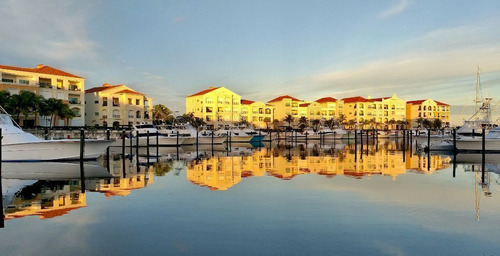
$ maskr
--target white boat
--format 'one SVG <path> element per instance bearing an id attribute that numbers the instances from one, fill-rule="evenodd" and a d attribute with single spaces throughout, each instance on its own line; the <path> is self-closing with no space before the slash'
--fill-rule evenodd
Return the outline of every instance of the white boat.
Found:
<path id="1" fill-rule="evenodd" d="M 138 125 L 134 125 L 132 130 L 132 134 L 134 137 L 138 137 L 139 141 L 139 146 L 144 146 L 148 145 L 148 136 L 149 138 L 149 146 L 155 146 L 157 145 L 162 146 L 176 146 L 180 145 L 184 142 L 185 138 L 181 137 L 177 137 L 176 133 L 161 133 L 154 125 L 150 124 L 142 124 Z M 135 139 L 136 138 L 132 138 L 132 145 L 136 145 Z"/>
<path id="2" fill-rule="evenodd" d="M 80 159 L 80 139 L 45 140 L 39 138 L 31 134 L 24 131 L 14 124 L 10 116 L 1 108 L 4 113 L 0 113 L 0 127 L 2 130 L 2 161 L 45 161 L 68 160 L 76 160 Z M 104 153 L 105 149 L 113 143 L 113 140 L 89 139 L 84 140 L 84 153 L 83 158 L 86 160 L 91 159 L 95 159 L 99 156 Z"/>
<path id="3" fill-rule="evenodd" d="M 456 142 L 456 149 L 463 151 L 482 151 L 482 136 L 476 136 L 474 137 L 457 137 Z M 485 151 L 500 151 L 500 127 L 497 127 L 490 130 L 485 136 Z"/>
<path id="4" fill-rule="evenodd" d="M 177 137 L 177 132 L 179 132 L 179 137 L 183 138 L 182 145 L 193 145 L 197 143 L 200 144 L 221 144 L 225 142 L 226 138 L 225 136 L 217 135 L 212 136 L 211 131 L 206 131 L 200 132 L 195 129 L 192 125 L 188 124 L 177 124 L 174 126 L 162 126 L 160 130 L 163 134 L 171 134 Z"/>
<path id="5" fill-rule="evenodd" d="M 231 143 L 250 143 L 254 136 L 253 135 L 249 135 L 244 132 L 241 130 L 235 128 L 232 128 L 228 129 L 224 129 L 216 130 L 213 135 L 222 136 L 229 136 L 230 138 Z"/>
<path id="6" fill-rule="evenodd" d="M 338 127 L 334 127 L 334 129 L 333 130 L 328 127 L 321 127 L 316 131 L 314 131 L 314 130 L 310 128 L 306 129 L 301 133 L 297 134 L 298 140 L 305 140 L 306 135 L 307 133 L 307 139 L 310 140 L 324 140 L 326 141 L 336 139 L 341 139 L 341 137 L 348 133 L 344 130 Z"/>

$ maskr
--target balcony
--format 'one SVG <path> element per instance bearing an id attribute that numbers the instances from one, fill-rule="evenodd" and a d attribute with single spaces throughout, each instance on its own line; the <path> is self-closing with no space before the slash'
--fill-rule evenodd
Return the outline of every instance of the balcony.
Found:
<path id="1" fill-rule="evenodd" d="M 53 87 L 54 86 L 49 83 L 42 83 L 42 82 L 38 84 L 40 88 L 45 88 L 52 89 Z"/>
<path id="2" fill-rule="evenodd" d="M 101 119 L 102 118 L 103 119 L 107 119 L 109 117 L 106 115 L 102 115 Z"/>
<path id="3" fill-rule="evenodd" d="M 78 99 L 74 99 L 70 98 L 69 100 L 69 104 L 81 104 L 81 103 Z"/>
<path id="4" fill-rule="evenodd" d="M 120 118 L 120 115 L 118 114 L 113 114 L 112 117 L 118 119 Z"/>
<path id="5" fill-rule="evenodd" d="M 80 91 L 80 90 L 77 85 L 70 85 L 68 89 L 68 90 L 75 91 Z"/>

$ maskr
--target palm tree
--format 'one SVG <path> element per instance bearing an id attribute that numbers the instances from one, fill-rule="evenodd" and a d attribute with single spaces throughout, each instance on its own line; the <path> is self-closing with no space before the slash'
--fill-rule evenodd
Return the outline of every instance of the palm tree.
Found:
<path id="1" fill-rule="evenodd" d="M 307 127 L 309 122 L 307 118 L 305 116 L 301 116 L 299 119 L 299 127 L 301 130 L 302 131 Z"/>
<path id="2" fill-rule="evenodd" d="M 9 99 L 11 96 L 9 91 L 0 91 L 0 106 L 2 106 L 8 113 L 9 109 L 8 108 L 10 107 L 9 103 Z"/>
<path id="3" fill-rule="evenodd" d="M 165 105 L 159 104 L 153 106 L 152 114 L 153 116 L 153 121 L 154 123 L 158 123 L 161 121 L 166 121 L 167 118 L 172 115 L 172 111 L 167 107 Z"/>
<path id="4" fill-rule="evenodd" d="M 338 123 L 345 127 L 347 120 L 346 116 L 342 114 L 340 114 L 338 119 Z"/>
<path id="5" fill-rule="evenodd" d="M 334 118 L 330 118 L 332 119 L 329 119 L 324 122 L 327 127 L 331 129 L 333 129 L 333 128 L 335 125 L 337 121 L 337 120 L 334 119 Z"/>
<path id="6" fill-rule="evenodd" d="M 443 123 L 441 119 L 437 118 L 435 120 L 434 118 L 433 124 L 434 128 L 440 130 L 442 127 Z"/>
<path id="7" fill-rule="evenodd" d="M 313 127 L 314 131 L 318 131 L 319 128 L 321 124 L 321 120 L 317 119 L 313 119 L 315 120 L 311 120 L 311 124 Z"/>
<path id="8" fill-rule="evenodd" d="M 284 119 L 284 121 L 288 123 L 289 125 L 289 129 L 291 129 L 291 124 L 294 120 L 294 117 L 293 116 L 289 114 L 290 115 L 287 115 Z"/>
<path id="9" fill-rule="evenodd" d="M 418 128 L 421 128 L 423 124 L 425 119 L 421 117 L 417 119 L 416 122 L 418 126 Z"/>

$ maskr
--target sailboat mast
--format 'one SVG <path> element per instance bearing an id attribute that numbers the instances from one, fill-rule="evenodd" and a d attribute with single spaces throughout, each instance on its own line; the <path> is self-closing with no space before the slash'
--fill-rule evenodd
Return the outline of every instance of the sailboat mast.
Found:
<path id="1" fill-rule="evenodd" d="M 479 94 L 481 94 L 480 81 L 480 66 L 478 65 L 477 75 L 476 80 L 476 93 L 474 103 L 475 101 L 475 111 L 476 113 L 479 109 L 479 104 L 481 101 L 482 95 Z"/>

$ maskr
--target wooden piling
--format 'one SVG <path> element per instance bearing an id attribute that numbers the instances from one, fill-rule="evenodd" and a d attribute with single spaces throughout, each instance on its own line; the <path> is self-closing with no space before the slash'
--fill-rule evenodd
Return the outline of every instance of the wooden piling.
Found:
<path id="1" fill-rule="evenodd" d="M 106 167 L 108 172 L 110 172 L 110 147 L 107 147 L 106 152 Z M 110 140 L 110 130 L 108 129 L 106 129 L 106 140 Z"/>
<path id="2" fill-rule="evenodd" d="M 83 127 L 80 131 L 80 169 L 81 187 L 81 193 L 85 193 L 85 184 L 84 165 L 83 163 L 84 159 L 84 155 L 85 139 L 85 135 Z"/>
<path id="3" fill-rule="evenodd" d="M 486 131 L 485 128 L 482 128 L 482 179 L 483 185 L 485 182 L 485 154 L 486 150 L 485 143 L 485 135 Z"/>
<path id="4" fill-rule="evenodd" d="M 150 145 L 149 141 L 150 137 L 150 135 L 149 131 L 147 131 L 146 136 L 147 137 L 146 140 L 146 146 L 147 150 L 146 148 L 147 152 L 146 156 L 147 158 L 147 165 L 149 168 L 150 161 L 149 156 L 150 158 L 150 148 L 149 150 Z"/>

